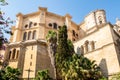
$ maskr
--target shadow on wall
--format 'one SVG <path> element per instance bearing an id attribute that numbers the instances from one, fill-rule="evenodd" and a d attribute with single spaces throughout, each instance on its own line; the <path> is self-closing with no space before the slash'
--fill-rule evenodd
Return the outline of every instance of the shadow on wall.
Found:
<path id="1" fill-rule="evenodd" d="M 100 62 L 100 64 L 99 65 L 103 75 L 106 77 L 108 77 L 108 71 L 106 59 L 103 58 Z"/>

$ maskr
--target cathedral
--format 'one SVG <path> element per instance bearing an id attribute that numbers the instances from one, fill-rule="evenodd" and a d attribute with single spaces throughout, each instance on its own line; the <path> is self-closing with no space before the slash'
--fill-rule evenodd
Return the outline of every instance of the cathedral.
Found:
<path id="1" fill-rule="evenodd" d="M 47 8 L 42 7 L 38 7 L 38 11 L 28 14 L 24 14 L 20 13 L 16 14 L 17 20 L 16 26 L 12 26 L 12 32 L 15 33 L 11 36 L 10 41 L 11 42 L 6 45 L 6 50 L 4 54 L 4 60 L 8 65 L 12 67 L 21 69 L 22 73 L 20 77 L 25 79 L 28 78 L 28 73 L 29 71 L 30 78 L 35 78 L 36 75 L 38 70 L 47 69 L 48 69 L 51 77 L 55 79 L 56 76 L 55 73 L 54 65 L 52 64 L 52 60 L 51 58 L 48 44 L 46 40 L 46 36 L 48 32 L 48 31 L 52 30 L 58 32 L 58 29 L 65 24 L 67 27 L 68 33 L 68 37 L 73 43 L 76 54 L 83 54 L 83 55 L 91 60 L 95 60 L 98 65 L 99 65 L 104 76 L 109 77 L 116 73 L 120 72 L 120 20 L 118 19 L 117 19 L 115 24 L 112 24 L 106 20 L 106 14 L 104 10 L 96 10 L 91 12 L 86 16 L 85 16 L 83 21 L 78 24 L 77 24 L 71 20 L 72 16 L 69 14 L 67 14 L 63 16 L 49 12 L 48 12 Z"/>

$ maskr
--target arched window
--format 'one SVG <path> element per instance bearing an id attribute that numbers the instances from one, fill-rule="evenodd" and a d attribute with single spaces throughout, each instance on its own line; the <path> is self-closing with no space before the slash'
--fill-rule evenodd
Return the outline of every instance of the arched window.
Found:
<path id="1" fill-rule="evenodd" d="M 73 36 L 75 36 L 75 31 L 73 29 L 72 32 Z"/>
<path id="2" fill-rule="evenodd" d="M 15 58 L 16 49 L 13 49 L 12 58 L 12 59 L 16 59 Z"/>
<path id="3" fill-rule="evenodd" d="M 89 40 L 85 41 L 85 52 L 88 52 L 88 47 L 89 41 L 87 41 Z"/>
<path id="4" fill-rule="evenodd" d="M 81 49 L 81 53 L 83 56 L 84 52 L 84 48 L 82 44 Z"/>
<path id="5" fill-rule="evenodd" d="M 53 28 L 56 29 L 57 29 L 57 23 L 53 23 Z"/>
<path id="6" fill-rule="evenodd" d="M 91 49 L 94 50 L 95 49 L 95 45 L 93 40 L 91 43 Z"/>
<path id="7" fill-rule="evenodd" d="M 16 60 L 17 59 L 18 59 L 19 54 L 19 50 L 17 50 Z"/>
<path id="8" fill-rule="evenodd" d="M 33 33 L 32 39 L 36 39 L 36 30 L 34 30 Z"/>
<path id="9" fill-rule="evenodd" d="M 31 28 L 33 23 L 31 21 L 29 24 L 29 28 Z"/>
<path id="10" fill-rule="evenodd" d="M 77 47 L 77 54 L 81 54 L 81 52 L 80 47 Z"/>
<path id="11" fill-rule="evenodd" d="M 99 22 L 99 24 L 100 24 L 104 23 L 102 21 L 102 17 L 100 15 L 98 18 Z"/>
<path id="12" fill-rule="evenodd" d="M 31 38 L 31 31 L 29 31 L 28 34 L 28 40 L 32 39 Z"/>
<path id="13" fill-rule="evenodd" d="M 9 53 L 9 59 L 11 59 L 11 50 Z"/>
<path id="14" fill-rule="evenodd" d="M 23 36 L 23 40 L 26 40 L 27 34 L 27 32 L 24 32 Z"/>

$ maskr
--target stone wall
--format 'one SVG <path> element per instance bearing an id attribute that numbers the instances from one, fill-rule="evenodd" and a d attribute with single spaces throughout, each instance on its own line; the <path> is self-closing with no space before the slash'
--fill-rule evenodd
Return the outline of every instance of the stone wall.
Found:
<path id="1" fill-rule="evenodd" d="M 106 25 L 100 28 L 99 28 L 95 31 L 89 35 L 88 35 L 80 40 L 74 43 L 75 51 L 76 53 L 78 49 L 77 50 L 78 46 L 80 49 L 82 45 L 84 48 L 84 53 L 83 53 L 85 57 L 87 57 L 92 60 L 96 60 L 96 63 L 100 66 L 102 71 L 103 71 L 103 73 L 107 78 L 108 76 L 109 75 L 119 72 L 120 70 L 118 59 L 117 54 L 115 47 L 115 46 L 112 34 L 113 34 L 112 31 L 113 30 L 110 24 L 106 24 Z M 91 47 L 90 45 L 92 44 L 89 44 L 91 42 L 89 41 L 94 41 L 94 47 L 96 47 L 92 50 L 91 51 Z M 89 50 L 85 51 L 86 50 L 85 41 L 88 41 L 89 42 L 88 45 L 88 49 Z"/>

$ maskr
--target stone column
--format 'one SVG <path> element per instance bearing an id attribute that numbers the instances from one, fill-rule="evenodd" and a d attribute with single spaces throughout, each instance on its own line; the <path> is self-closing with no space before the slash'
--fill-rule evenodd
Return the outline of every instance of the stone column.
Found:
<path id="1" fill-rule="evenodd" d="M 22 29 L 23 16 L 20 12 L 18 15 L 17 13 L 17 22 L 16 26 L 14 30 L 13 42 L 14 42 L 18 41 L 21 37 L 21 33 L 20 29 Z M 18 34 L 19 34 L 19 35 L 18 36 Z"/>
<path id="2" fill-rule="evenodd" d="M 6 50 L 4 56 L 3 67 L 7 66 L 8 65 L 9 57 L 9 52 L 10 50 L 9 45 L 6 45 Z"/>
<path id="3" fill-rule="evenodd" d="M 24 64 L 25 54 L 26 48 L 24 44 L 22 43 L 20 43 L 20 50 L 18 60 L 18 65 L 17 65 L 20 70 L 21 68 L 21 75 L 22 73 L 23 75 L 23 70 Z M 22 75 L 20 76 L 22 79 Z"/>

